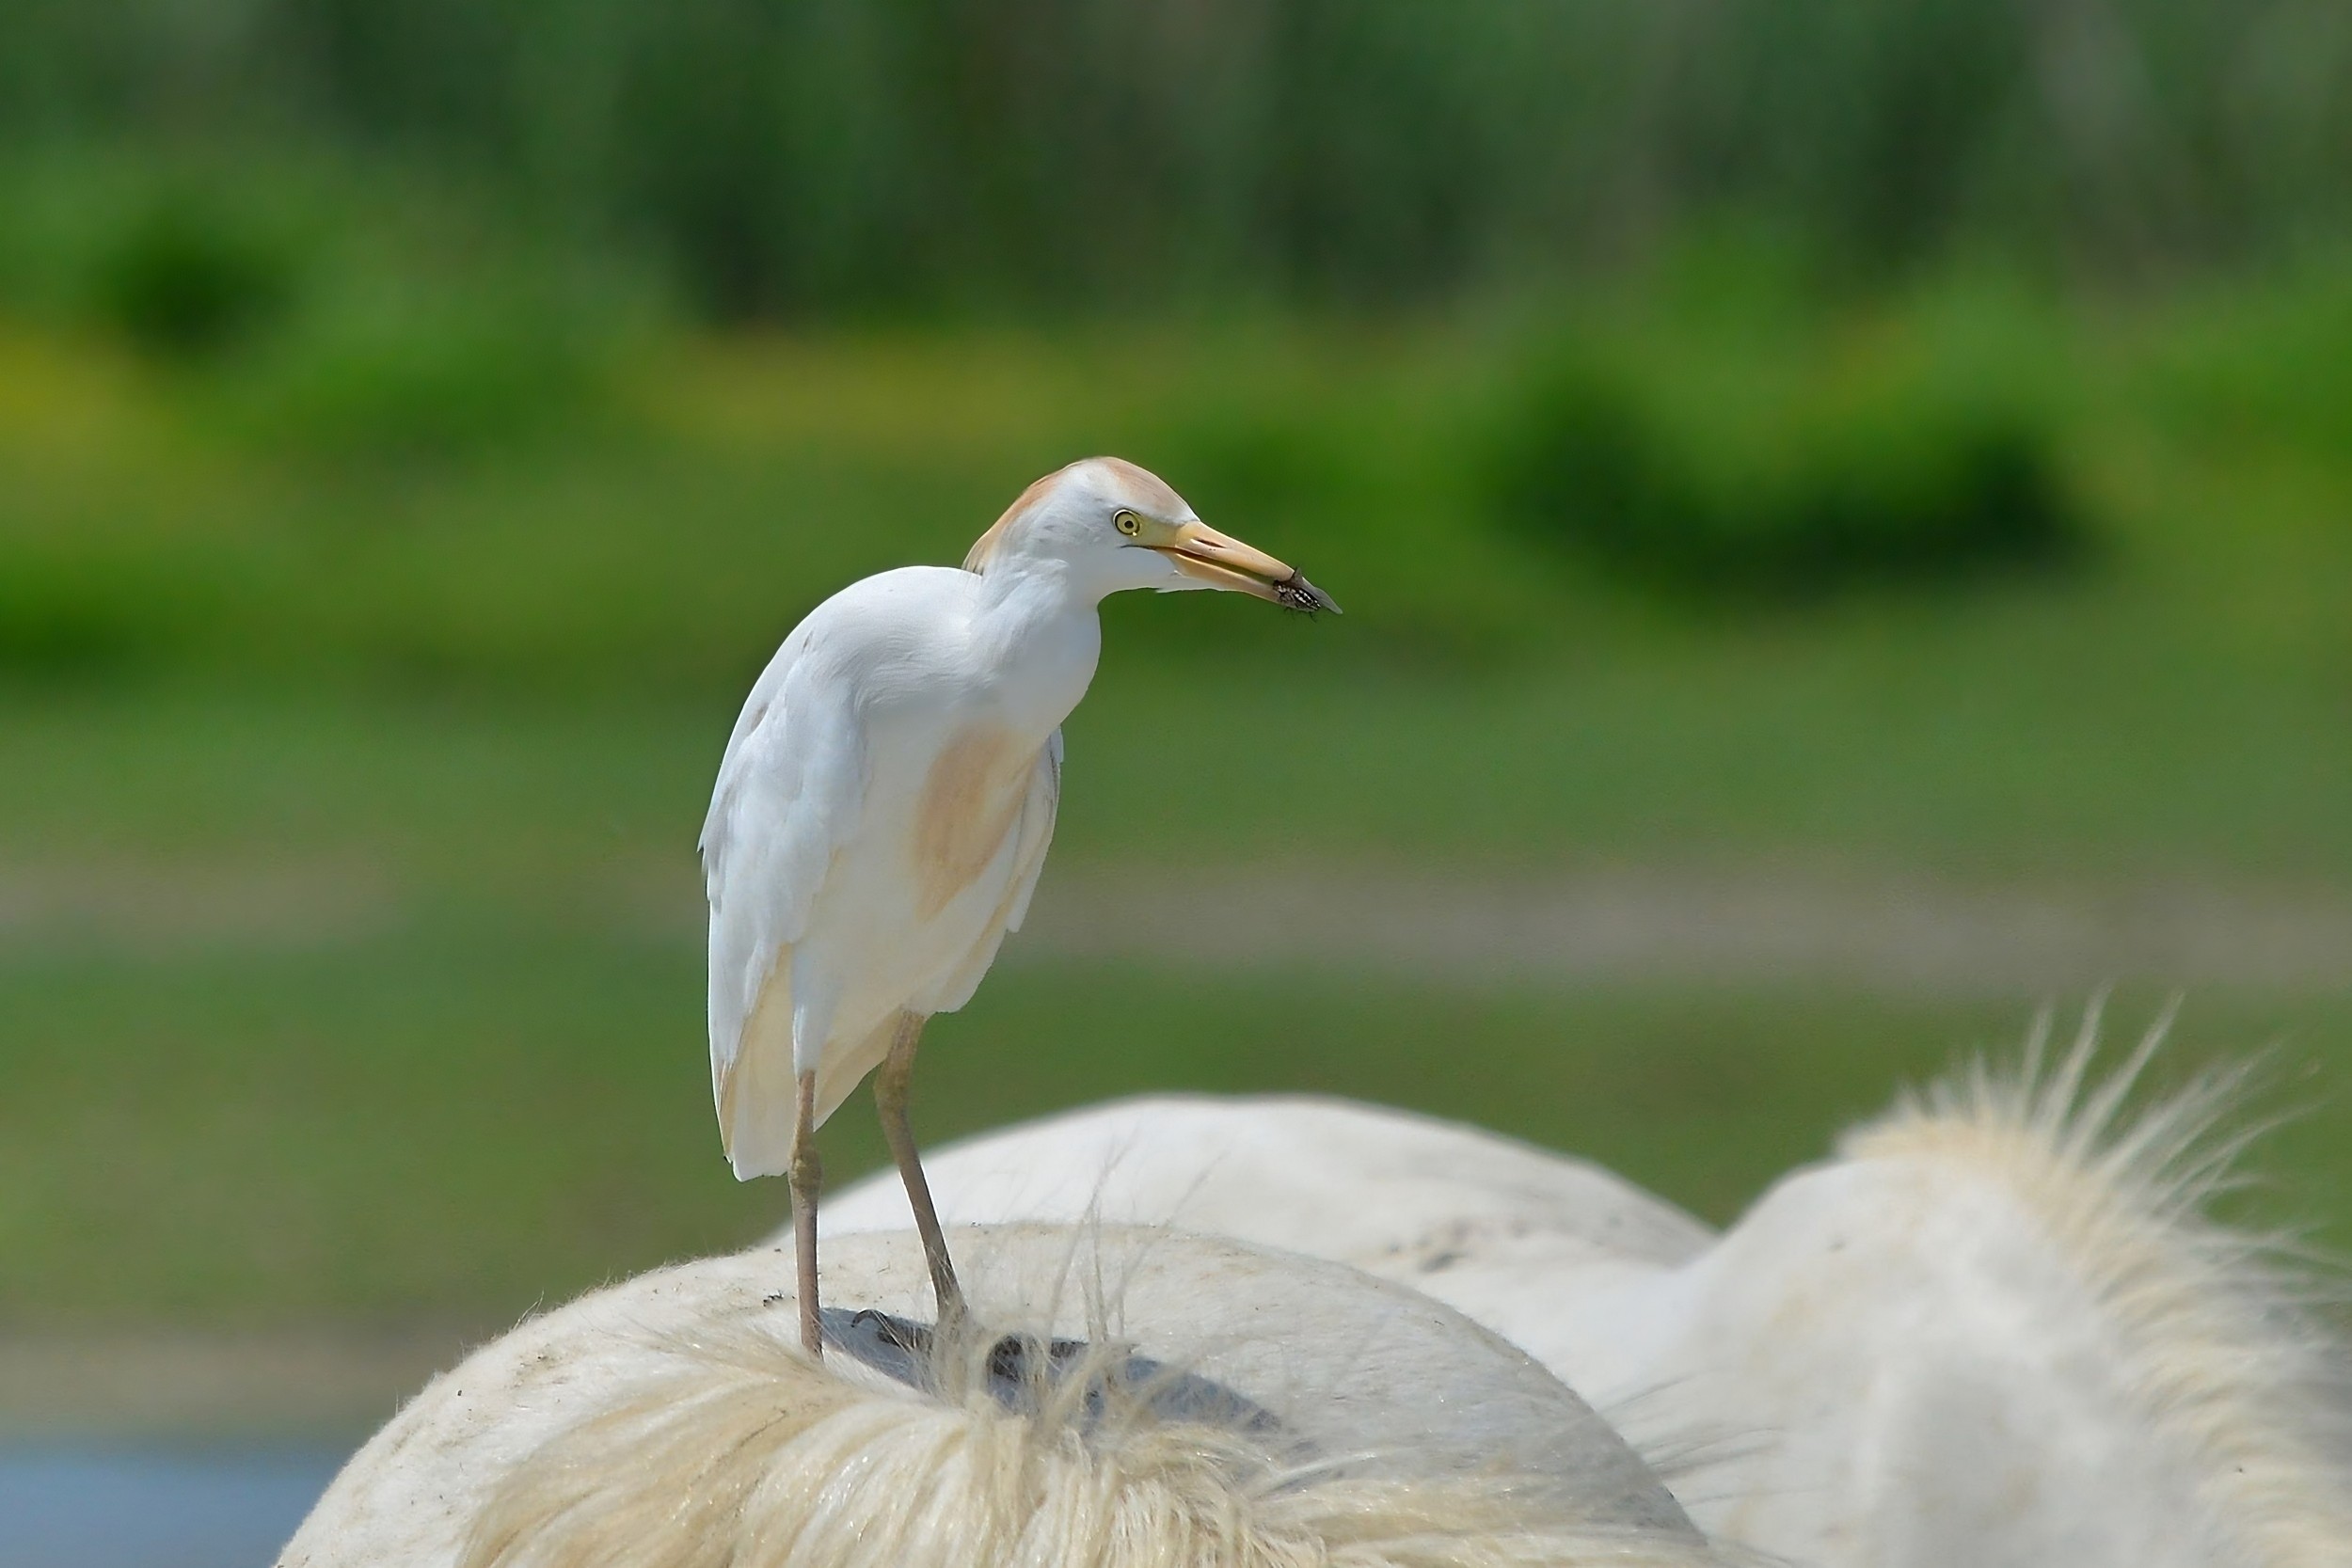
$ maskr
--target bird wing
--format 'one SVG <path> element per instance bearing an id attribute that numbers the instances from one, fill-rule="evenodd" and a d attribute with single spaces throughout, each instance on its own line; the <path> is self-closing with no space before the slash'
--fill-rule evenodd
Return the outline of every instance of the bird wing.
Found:
<path id="1" fill-rule="evenodd" d="M 1057 727 L 1041 750 L 1029 776 L 1024 805 L 1013 830 L 1014 845 L 1011 873 L 1000 909 L 964 960 L 929 1000 L 928 1011 L 953 1012 L 968 1002 L 995 958 L 1004 936 L 1022 927 L 1050 844 L 1057 813 L 1063 755 L 1063 737 Z"/>
<path id="2" fill-rule="evenodd" d="M 1004 927 L 1005 932 L 1018 931 L 1024 923 L 1050 843 L 1057 820 L 1061 785 L 1064 745 L 1062 731 L 1057 727 L 1042 750 L 1032 776 L 1018 832 L 1014 877 Z"/>
<path id="3" fill-rule="evenodd" d="M 733 1082 L 744 1058 L 749 1025 L 764 1035 L 781 1029 L 788 1064 L 791 1019 L 788 985 L 770 985 L 771 974 L 788 982 L 789 949 L 806 934 L 809 915 L 834 853 L 856 830 L 866 796 L 866 753 L 847 687 L 813 669 L 806 637 L 789 638 L 755 687 L 729 742 L 700 841 L 710 912 L 708 1021 L 713 1083 L 723 1132 L 733 1149 L 739 1131 L 731 1107 L 756 1120 L 771 1101 L 790 1106 L 788 1084 L 781 1095 Z"/>

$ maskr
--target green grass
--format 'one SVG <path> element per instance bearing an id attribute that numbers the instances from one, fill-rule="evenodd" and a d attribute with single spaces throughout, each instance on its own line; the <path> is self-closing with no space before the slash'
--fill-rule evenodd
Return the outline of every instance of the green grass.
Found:
<path id="1" fill-rule="evenodd" d="M 0 1014 L 9 1021 L 0 1087 L 0 1324 L 60 1328 L 430 1319 L 479 1327 L 662 1259 L 747 1242 L 782 1219 L 781 1183 L 735 1184 L 720 1160 L 701 1061 L 698 956 L 691 944 L 523 934 L 455 921 L 318 952 L 160 957 L 18 951 L 0 963 Z M 1885 1103 L 1895 1087 L 1981 1047 L 2007 1053 L 2027 1021 L 2025 1003 L 1906 1004 L 1835 992 L 1612 989 L 1497 994 L 1304 976 L 1210 982 L 1171 974 L 1009 965 L 968 1011 L 935 1023 L 919 1085 L 918 1125 L 933 1140 L 1110 1095 L 1147 1089 L 1303 1090 L 1351 1095 L 1476 1120 L 1596 1158 L 1712 1219 L 1726 1219 L 1779 1171 L 1824 1152 L 1837 1127 Z M 2280 1040 L 2267 1110 L 2311 1100 L 2310 1069 L 2338 1083 L 2352 1061 L 2352 1006 L 2344 999 L 2239 997 L 2201 1001 L 2159 1077 L 2208 1055 Z M 2263 1214 L 2321 1220 L 2326 1242 L 2352 1240 L 2342 1195 L 2352 1166 L 2352 1111 L 2335 1096 L 2265 1147 Z M 878 1164 L 880 1144 L 860 1099 L 825 1133 L 830 1169 L 842 1176 Z M 2137 996 L 2116 1008 L 2122 1033 L 2149 1014 Z"/>
<path id="2" fill-rule="evenodd" d="M 11 692 L 0 713 L 0 866 L 65 906 L 0 935 L 0 1322 L 49 1326 L 435 1316 L 480 1325 L 657 1260 L 748 1240 L 781 1215 L 776 1184 L 737 1188 L 720 1164 L 706 1091 L 692 838 L 730 705 L 368 696 L 326 689 L 96 688 Z M 1167 649 L 1117 647 L 1073 730 L 1067 817 L 1054 864 L 1381 863 L 1518 876 L 1581 864 L 1820 864 L 1991 883 L 2192 879 L 2330 886 L 2352 865 L 2342 810 L 2352 757 L 2324 685 L 2265 680 L 2089 630 L 2075 608 L 2057 602 L 1891 627 L 1865 616 L 1728 639 L 1677 641 L 1503 678 L 1350 675 L 1274 657 L 1196 665 Z M 1026 967 L 1016 956 L 931 1042 L 919 1114 L 934 1138 L 1136 1088 L 1320 1089 L 1471 1117 L 1592 1156 L 1719 1220 L 1894 1088 L 1967 1048 L 2014 1041 L 2037 996 L 1932 1004 L 1822 988 L 1761 990 L 1664 985 L 1496 993 L 1311 974 L 1214 983 L 1116 966 Z M 2287 1209 L 2352 1242 L 2352 1126 L 2335 1100 L 2352 1058 L 2352 1002 L 2341 995 L 2198 994 L 2176 1061 L 2282 1043 L 2283 1103 L 2324 1101 L 2274 1145 Z M 827 1137 L 836 1173 L 880 1157 L 866 1117 L 852 1110 Z M 292 875 L 294 903 L 246 928 L 246 881 Z M 1346 623 L 1290 628 L 1319 643 Z M 152 928 L 149 900 L 181 911 Z"/>
<path id="3" fill-rule="evenodd" d="M 2190 643 L 2111 600 L 2052 594 L 1955 613 L 1867 614 L 1646 641 L 1486 675 L 1351 668 L 1331 658 L 1354 620 L 1279 624 L 1280 641 L 1240 657 L 1171 648 L 1123 635 L 1154 614 L 1252 620 L 1262 607 L 1222 597 L 1117 605 L 1102 673 L 1069 727 L 1070 779 L 1056 859 L 1236 863 L 1366 857 L 1523 872 L 1574 865 L 1801 862 L 1864 872 L 1921 870 L 1954 879 L 2340 885 L 2352 872 L 2352 736 L 2341 679 L 2328 660 Z M 736 697 L 567 704 L 279 689 L 0 689 L 0 862 L 321 861 L 369 867 L 407 894 L 565 911 L 608 876 L 673 877 L 691 904 L 692 843 Z"/>

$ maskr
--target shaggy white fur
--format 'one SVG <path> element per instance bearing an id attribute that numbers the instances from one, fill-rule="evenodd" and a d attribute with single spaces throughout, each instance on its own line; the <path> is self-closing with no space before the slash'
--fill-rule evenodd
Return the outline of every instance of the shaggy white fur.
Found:
<path id="1" fill-rule="evenodd" d="M 2104 1323 L 2130 1402 L 2151 1443 L 2175 1450 L 2219 1537 L 2220 1560 L 2280 1568 L 2352 1563 L 2352 1356 L 2324 1321 L 2320 1279 L 2283 1239 L 2219 1225 L 2207 1212 L 2262 1125 L 2220 1132 L 2242 1095 L 2244 1068 L 2211 1069 L 2136 1116 L 2125 1110 L 2133 1088 L 2164 1037 L 2169 1017 L 2151 1029 L 2118 1071 L 2090 1084 L 2099 1021 L 2093 1008 L 2068 1051 L 2048 1064 L 2049 1020 L 2037 1022 L 2020 1071 L 1994 1072 L 1980 1059 L 1963 1074 L 1902 1100 L 1888 1117 L 1848 1134 L 1840 1149 L 1851 1161 L 1921 1161 L 2000 1173 L 2077 1271 Z"/>
<path id="2" fill-rule="evenodd" d="M 664 1270 L 602 1291 L 520 1328 L 438 1380 L 346 1467 L 281 1560 L 281 1568 L 401 1564 L 403 1568 L 813 1568 L 1000 1564 L 1035 1568 L 1521 1568 L 1532 1565 L 1720 1563 L 1654 1479 L 1581 1403 L 1518 1352 L 1427 1300 L 1335 1266 L 1163 1231 L 1014 1227 L 971 1236 L 968 1287 L 981 1323 L 1023 1323 L 1037 1336 L 1008 1380 L 1003 1339 L 970 1334 L 923 1350 L 910 1381 L 837 1348 L 819 1367 L 797 1350 L 788 1256 L 765 1250 Z M 920 1251 L 911 1235 L 872 1235 L 828 1249 L 826 1286 L 834 1300 L 902 1314 L 927 1298 Z M 1041 1345 L 1075 1326 L 1091 1341 L 1048 1378 Z"/>
<path id="3" fill-rule="evenodd" d="M 561 1432 L 494 1491 L 468 1543 L 465 1568 L 565 1568 L 599 1562 L 655 1568 L 966 1568 L 970 1564 L 1099 1565 L 1105 1568 L 1275 1568 L 1321 1563 L 1375 1568 L 1472 1568 L 1597 1562 L 1693 1564 L 1707 1556 L 1694 1540 L 1563 1519 L 1501 1478 L 1442 1477 L 1421 1481 L 1319 1470 L 1274 1437 L 1211 1422 L 1158 1419 L 1136 1390 L 1114 1391 L 1093 1413 L 1076 1389 L 1109 1373 L 1101 1357 L 1031 1409 L 1005 1410 L 968 1369 L 986 1350 L 966 1341 L 936 1362 L 937 1398 L 879 1392 L 821 1370 L 771 1335 L 739 1331 L 707 1336 L 680 1354 L 674 1373 L 618 1389 L 611 1405 Z"/>
<path id="4" fill-rule="evenodd" d="M 990 1199 L 1209 1229 L 1322 1254 L 1415 1286 L 1498 1330 L 1597 1402 L 1675 1486 L 1695 1521 L 1713 1534 L 1820 1568 L 1893 1568 L 1989 1562 L 2068 1568 L 2310 1568 L 2352 1562 L 2352 1420 L 2346 1356 L 2286 1253 L 2205 1215 L 2250 1133 L 2221 1130 L 2238 1077 L 2217 1073 L 2137 1114 L 2125 1107 L 2160 1029 L 2115 1073 L 2092 1085 L 2095 1018 L 2053 1068 L 2039 1030 L 2021 1072 L 1978 1067 L 1846 1138 L 1838 1159 L 1790 1174 L 1719 1238 L 1586 1165 L 1418 1117 L 1328 1102 L 1172 1100 L 1087 1110 L 936 1152 L 929 1163 L 952 1218 L 1007 1218 Z M 833 1221 L 885 1223 L 894 1194 L 866 1188 L 844 1195 Z"/>

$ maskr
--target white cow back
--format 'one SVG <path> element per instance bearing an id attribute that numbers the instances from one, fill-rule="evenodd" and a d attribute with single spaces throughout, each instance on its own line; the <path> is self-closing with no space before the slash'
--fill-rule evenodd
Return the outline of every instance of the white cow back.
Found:
<path id="1" fill-rule="evenodd" d="M 1160 1230 L 1021 1226 L 966 1233 L 966 1287 L 986 1334 L 936 1353 L 914 1386 L 836 1349 L 819 1368 L 797 1350 L 789 1255 L 766 1249 L 656 1271 L 525 1324 L 436 1381 L 350 1464 L 284 1554 L 281 1567 L 507 1568 L 605 1560 L 659 1568 L 1002 1562 L 1134 1568 L 1327 1561 L 1362 1564 L 1699 1563 L 1715 1560 L 1666 1492 L 1607 1426 L 1525 1354 L 1431 1301 L 1337 1266 Z M 1239 1409 L 1170 1411 L 1081 1373 L 1011 1409 L 983 1372 L 1007 1328 L 1090 1339 L 1108 1367 L 1133 1350 L 1188 1384 L 1240 1396 Z M 828 1246 L 829 1301 L 915 1318 L 930 1299 L 919 1246 L 910 1234 L 864 1234 Z"/>
<path id="2" fill-rule="evenodd" d="M 2223 1174 L 2199 1152 L 2227 1097 L 2213 1082 L 2131 1118 L 2120 1107 L 2144 1053 L 2095 1092 L 2084 1089 L 2089 1037 L 2052 1072 L 1974 1076 L 1850 1136 L 1841 1158 L 1786 1177 L 1722 1238 L 1604 1172 L 1501 1138 L 1376 1108 L 1302 1101 L 1141 1100 L 1073 1114 L 938 1151 L 929 1162 L 945 1209 L 967 1220 L 1095 1212 L 1110 1221 L 1166 1219 L 1346 1261 L 1446 1301 L 1526 1349 L 1611 1416 L 1710 1533 L 1820 1568 L 1994 1563 L 2093 1568 L 2243 1563 L 2266 1568 L 2352 1562 L 2352 1365 L 2262 1242 L 2209 1222 L 2199 1211 Z M 829 1226 L 885 1222 L 898 1195 L 868 1182 L 828 1210 Z"/>

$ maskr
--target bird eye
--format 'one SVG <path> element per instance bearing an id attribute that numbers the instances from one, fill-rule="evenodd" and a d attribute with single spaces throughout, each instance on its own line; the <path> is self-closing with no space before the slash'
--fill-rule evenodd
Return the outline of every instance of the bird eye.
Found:
<path id="1" fill-rule="evenodd" d="M 1115 527 L 1121 534 L 1133 537 L 1138 534 L 1140 530 L 1140 519 L 1137 514 L 1131 510 L 1121 509 L 1116 513 L 1113 519 Z"/>

